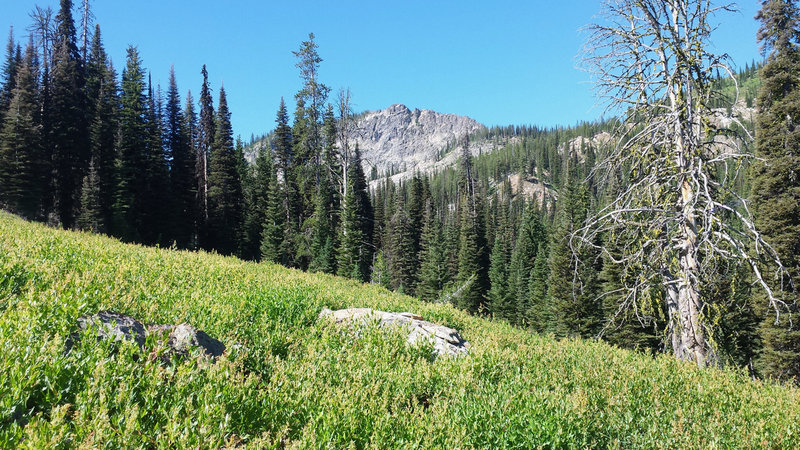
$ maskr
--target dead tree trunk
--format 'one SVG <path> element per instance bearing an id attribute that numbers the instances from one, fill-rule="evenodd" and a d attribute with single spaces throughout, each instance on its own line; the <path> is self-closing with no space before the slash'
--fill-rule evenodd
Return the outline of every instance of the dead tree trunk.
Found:
<path id="1" fill-rule="evenodd" d="M 716 55 L 706 50 L 712 29 L 710 20 L 716 10 L 732 10 L 730 4 L 712 8 L 710 0 L 606 0 L 602 22 L 592 26 L 585 60 L 601 94 L 609 98 L 609 107 L 623 112 L 623 120 L 606 158 L 588 175 L 603 182 L 611 174 L 626 173 L 627 186 L 571 237 L 576 256 L 583 245 L 593 247 L 624 267 L 623 271 L 636 274 L 625 287 L 630 293 L 626 305 L 663 299 L 669 319 L 668 337 L 676 358 L 705 366 L 711 363 L 710 326 L 701 292 L 717 274 L 734 260 L 751 269 L 754 279 L 764 288 L 773 307 L 781 306 L 762 276 L 761 261 L 771 261 L 778 272 L 783 270 L 775 253 L 755 229 L 745 201 L 732 181 L 743 162 L 753 156 L 740 144 L 752 137 L 713 124 L 717 112 L 711 108 L 714 79 L 720 70 L 731 75 L 724 55 Z M 624 249 L 621 257 L 612 254 L 608 248 Z"/>

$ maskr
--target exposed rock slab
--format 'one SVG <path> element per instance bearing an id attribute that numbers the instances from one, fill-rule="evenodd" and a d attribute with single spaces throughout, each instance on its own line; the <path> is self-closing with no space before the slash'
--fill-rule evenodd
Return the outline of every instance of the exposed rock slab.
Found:
<path id="1" fill-rule="evenodd" d="M 82 332 L 92 329 L 96 329 L 98 340 L 131 341 L 143 349 L 147 336 L 153 335 L 167 347 L 167 360 L 170 355 L 188 356 L 193 348 L 200 348 L 206 356 L 213 358 L 223 355 L 226 346 L 221 342 L 189 324 L 169 325 L 154 324 L 146 326 L 136 319 L 130 316 L 110 311 L 101 311 L 96 314 L 82 316 L 77 321 L 79 327 Z M 72 342 L 80 338 L 77 334 L 69 338 L 67 344 L 68 351 L 72 346 Z"/>
<path id="2" fill-rule="evenodd" d="M 347 325 L 364 324 L 375 320 L 382 328 L 389 328 L 393 327 L 407 329 L 408 333 L 407 344 L 414 345 L 424 342 L 432 342 L 435 353 L 439 356 L 444 355 L 456 357 L 463 356 L 469 352 L 470 344 L 454 329 L 423 320 L 421 316 L 408 312 L 397 313 L 380 311 L 367 308 L 353 308 L 333 311 L 324 307 L 318 318 L 332 320 L 337 324 Z"/>

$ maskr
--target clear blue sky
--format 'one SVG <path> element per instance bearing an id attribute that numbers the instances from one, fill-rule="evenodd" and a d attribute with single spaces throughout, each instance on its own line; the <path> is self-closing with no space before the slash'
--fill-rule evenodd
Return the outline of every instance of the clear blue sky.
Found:
<path id="1" fill-rule="evenodd" d="M 207 0 L 92 0 L 93 11 L 104 35 L 104 44 L 119 72 L 124 65 L 125 51 L 130 43 L 138 46 L 146 68 L 152 72 L 154 82 L 166 86 L 170 64 L 174 64 L 182 96 L 190 88 L 196 98 L 202 80 L 199 69 L 206 63 L 215 94 L 223 82 L 228 95 L 235 133 L 248 140 L 251 133 L 260 134 L 272 129 L 280 97 L 285 96 L 291 112 L 300 83 L 292 52 L 314 31 L 322 59 L 321 80 L 334 90 L 350 87 L 357 111 L 381 109 L 395 103 L 469 116 L 487 125 L 530 124 L 547 126 L 570 125 L 582 120 L 594 120 L 602 115 L 585 73 L 575 68 L 585 36 L 578 29 L 591 22 L 601 2 L 585 0 L 541 1 L 406 0 L 402 1 L 306 0 L 283 1 L 255 0 L 215 1 Z M 713 38 L 715 46 L 731 55 L 738 65 L 760 58 L 755 40 L 757 0 L 740 1 L 740 13 L 719 15 L 720 26 Z M 0 0 L 0 25 L 4 37 L 12 24 L 18 40 L 27 38 L 28 14 L 37 0 Z M 58 0 L 38 0 L 38 5 L 58 7 Z"/>

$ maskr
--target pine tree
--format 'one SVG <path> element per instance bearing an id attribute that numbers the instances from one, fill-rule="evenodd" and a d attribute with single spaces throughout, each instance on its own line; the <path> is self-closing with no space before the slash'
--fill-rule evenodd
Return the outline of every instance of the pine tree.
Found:
<path id="1" fill-rule="evenodd" d="M 262 227 L 261 242 L 260 248 L 262 260 L 288 265 L 287 254 L 285 234 L 287 233 L 285 209 L 283 200 L 285 198 L 278 183 L 274 166 L 269 172 L 269 176 L 268 189 L 266 193 L 267 200 L 267 204 L 265 212 L 265 220 Z"/>
<path id="2" fill-rule="evenodd" d="M 501 234 L 495 235 L 495 242 L 491 252 L 489 274 L 491 285 L 488 295 L 491 312 L 495 317 L 505 319 L 514 324 L 516 317 L 516 306 L 510 291 L 509 292 L 508 277 L 509 247 L 507 238 Z"/>
<path id="3" fill-rule="evenodd" d="M 661 335 L 665 327 L 664 321 L 665 313 L 662 309 L 662 298 L 640 299 L 629 308 L 620 307 L 627 304 L 629 299 L 627 286 L 638 281 L 636 274 L 625 270 L 624 265 L 614 262 L 620 259 L 622 252 L 607 243 L 603 243 L 606 250 L 603 255 L 602 268 L 598 275 L 601 293 L 601 306 L 603 313 L 603 322 L 600 332 L 603 339 L 610 343 L 620 347 L 656 353 L 663 349 Z M 621 174 L 610 172 L 608 186 L 604 189 L 603 198 L 604 203 L 610 202 L 619 195 Z"/>
<path id="4" fill-rule="evenodd" d="M 509 267 L 511 255 L 511 237 L 508 225 L 508 212 L 504 207 L 500 212 L 495 214 L 500 216 L 494 234 L 494 244 L 491 252 L 489 274 L 491 285 L 488 295 L 490 310 L 495 317 L 507 320 L 511 323 L 515 323 L 517 318 L 516 309 L 516 295 L 511 291 L 509 281 Z M 497 197 L 493 203 L 496 212 L 499 200 Z"/>
<path id="5" fill-rule="evenodd" d="M 294 147 L 294 137 L 292 128 L 288 125 L 289 117 L 284 101 L 282 97 L 277 115 L 273 144 L 276 156 L 276 169 L 279 175 L 280 189 L 275 191 L 282 194 L 281 207 L 283 217 L 280 221 L 283 226 L 284 234 L 281 240 L 282 244 L 280 247 L 282 255 L 275 260 L 287 266 L 292 266 L 294 262 L 296 235 L 299 229 L 300 206 L 295 166 Z"/>
<path id="6" fill-rule="evenodd" d="M 142 162 L 144 179 L 141 194 L 142 208 L 140 212 L 141 216 L 141 227 L 139 231 L 141 242 L 147 245 L 170 245 L 174 242 L 170 235 L 170 226 L 172 219 L 171 196 L 169 178 L 169 174 L 162 133 L 162 103 L 160 95 L 155 94 L 150 80 L 148 80 L 148 91 L 145 111 L 144 158 Z"/>
<path id="7" fill-rule="evenodd" d="M 122 74 L 118 153 L 116 168 L 116 183 L 114 202 L 112 231 L 114 235 L 128 242 L 141 242 L 141 234 L 143 211 L 146 206 L 144 200 L 146 189 L 147 146 L 142 137 L 147 136 L 146 115 L 146 98 L 144 92 L 144 74 L 137 48 L 132 46 L 127 49 L 127 64 Z"/>
<path id="8" fill-rule="evenodd" d="M 334 198 L 335 192 L 328 177 L 322 175 L 316 198 L 315 210 L 313 218 L 314 222 L 312 244 L 312 259 L 308 269 L 313 272 L 336 273 L 336 254 L 335 231 L 332 215 L 334 208 Z"/>
<path id="9" fill-rule="evenodd" d="M 245 162 L 240 171 L 244 198 L 245 214 L 242 231 L 241 245 L 239 251 L 240 257 L 250 260 L 259 260 L 261 256 L 260 248 L 262 231 L 266 218 L 266 212 L 269 201 L 268 197 L 270 189 L 269 183 L 273 166 L 271 150 L 267 144 L 259 144 L 254 147 L 255 155 L 255 160 L 252 166 Z"/>
<path id="10" fill-rule="evenodd" d="M 35 60 L 35 53 L 32 44 L 28 45 L 25 57 L 19 68 L 9 107 L 0 130 L 0 204 L 12 211 L 30 219 L 43 219 L 43 213 L 45 188 L 49 173 L 46 155 L 43 150 L 38 98 L 37 74 L 38 70 Z"/>
<path id="11" fill-rule="evenodd" d="M 98 25 L 95 30 L 87 63 L 87 74 L 86 89 L 88 103 L 91 107 L 88 114 L 90 122 L 89 131 L 90 158 L 91 169 L 95 171 L 93 183 L 97 185 L 97 205 L 99 220 L 93 222 L 98 226 L 92 228 L 95 232 L 108 233 L 112 220 L 112 208 L 114 200 L 114 188 L 116 145 L 119 122 L 119 95 L 115 71 L 103 48 L 100 29 Z M 81 202 L 82 215 L 85 207 Z M 81 189 L 83 198 L 86 189 Z"/>
<path id="12" fill-rule="evenodd" d="M 86 102 L 84 90 L 84 70 L 76 42 L 76 32 L 72 14 L 72 0 L 61 0 L 59 13 L 56 18 L 57 26 L 53 56 L 50 89 L 49 120 L 55 179 L 55 197 L 57 213 L 63 228 L 67 229 L 73 226 L 77 203 L 83 177 L 89 165 L 89 156 L 88 133 L 86 117 Z"/>
<path id="13" fill-rule="evenodd" d="M 82 230 L 97 233 L 102 233 L 106 228 L 105 218 L 102 209 L 102 193 L 100 185 L 100 178 L 93 159 L 90 162 L 89 171 L 83 180 L 80 201 L 81 207 L 80 212 L 77 218 L 77 227 Z"/>
<path id="14" fill-rule="evenodd" d="M 547 302 L 547 298 L 549 269 L 548 263 L 549 253 L 547 243 L 548 242 L 544 241 L 539 243 L 533 267 L 528 282 L 528 287 L 529 307 L 525 319 L 532 329 L 540 333 L 545 332 L 548 328 L 553 319 L 552 314 L 552 310 Z"/>
<path id="15" fill-rule="evenodd" d="M 16 84 L 18 68 L 21 63 L 21 53 L 19 45 L 15 44 L 13 33 L 13 27 L 10 28 L 8 42 L 6 48 L 6 59 L 0 75 L 0 119 L 9 108 Z"/>
<path id="16" fill-rule="evenodd" d="M 199 227 L 204 216 L 199 207 L 202 203 L 201 195 L 204 194 L 199 191 L 200 182 L 198 176 L 198 164 L 201 160 L 199 149 L 199 132 L 198 121 L 194 106 L 194 101 L 191 91 L 188 90 L 184 106 L 184 128 L 188 142 L 191 157 L 194 162 L 192 177 L 194 184 L 192 190 L 194 194 L 193 203 L 191 209 L 193 213 L 192 225 L 188 247 L 194 249 L 199 248 L 200 244 L 199 239 L 200 231 Z"/>
<path id="17" fill-rule="evenodd" d="M 456 281 L 459 286 L 454 296 L 457 307 L 476 313 L 483 310 L 485 305 L 485 295 L 489 287 L 488 271 L 489 263 L 484 228 L 482 194 L 477 189 L 471 154 L 469 148 L 469 140 L 465 139 L 462 146 L 458 187 L 460 198 L 460 220 L 458 244 L 457 269 Z"/>
<path id="18" fill-rule="evenodd" d="M 664 328 L 663 318 L 665 313 L 661 307 L 661 299 L 654 299 L 650 301 L 643 299 L 630 308 L 621 308 L 626 302 L 628 294 L 625 285 L 636 281 L 636 274 L 629 274 L 623 271 L 623 266 L 612 261 L 609 256 L 605 256 L 601 272 L 598 276 L 602 292 L 602 305 L 604 320 L 601 330 L 603 339 L 612 344 L 625 348 L 647 351 L 654 353 L 662 350 L 661 334 Z M 612 248 L 608 248 L 608 252 L 615 258 L 620 258 L 619 252 Z"/>
<path id="19" fill-rule="evenodd" d="M 516 318 L 515 322 L 527 326 L 527 318 L 531 313 L 532 303 L 529 294 L 530 277 L 540 246 L 546 239 L 546 230 L 539 216 L 539 212 L 534 203 L 530 203 L 525 211 L 517 233 L 517 239 L 510 259 L 509 274 L 509 291 L 516 304 Z"/>
<path id="20" fill-rule="evenodd" d="M 209 162 L 211 150 L 215 140 L 215 130 L 216 126 L 212 95 L 208 82 L 208 73 L 204 64 L 201 71 L 203 78 L 203 83 L 201 87 L 199 120 L 197 128 L 195 178 L 197 182 L 197 217 L 196 224 L 198 231 L 198 239 L 202 248 L 211 249 L 208 233 L 209 207 L 208 203 L 209 187 Z"/>
<path id="21" fill-rule="evenodd" d="M 325 112 L 325 103 L 330 89 L 319 81 L 319 65 L 323 61 L 318 52 L 314 34 L 310 32 L 308 41 L 303 41 L 299 49 L 293 53 L 297 60 L 296 66 L 300 71 L 300 77 L 303 82 L 303 87 L 296 95 L 298 106 L 296 118 L 296 125 L 302 127 L 302 132 L 295 133 L 297 163 L 298 184 L 300 197 L 303 203 L 302 211 L 309 212 L 314 209 L 314 201 L 322 172 L 321 168 L 323 143 L 323 119 Z M 301 223 L 308 217 L 304 214 Z"/>
<path id="22" fill-rule="evenodd" d="M 794 286 L 790 285 L 788 277 L 775 285 L 789 308 L 776 322 L 775 312 L 769 308 L 761 308 L 759 312 L 763 320 L 761 327 L 763 351 L 757 365 L 763 375 L 784 380 L 800 378 L 800 330 L 797 326 L 797 306 L 800 299 L 800 196 L 800 161 L 797 156 L 797 150 L 800 146 L 800 129 L 794 123 L 794 118 L 800 116 L 800 80 L 797 76 L 800 71 L 800 10 L 795 1 L 772 0 L 763 2 L 757 17 L 761 22 L 758 38 L 767 57 L 765 66 L 761 69 L 762 86 L 757 97 L 758 115 L 756 119 L 756 154 L 764 161 L 756 161 L 752 167 L 752 204 L 755 210 L 756 225 L 777 253 L 788 274 L 794 281 Z M 795 322 L 794 327 L 788 327 L 791 321 Z"/>
<path id="23" fill-rule="evenodd" d="M 356 146 L 351 164 L 348 171 L 348 179 L 349 187 L 343 203 L 342 222 L 341 231 L 339 240 L 338 263 L 337 273 L 342 276 L 346 276 L 362 281 L 368 281 L 373 254 L 372 240 L 374 215 L 367 190 L 367 185 L 363 170 L 359 148 Z"/>
<path id="24" fill-rule="evenodd" d="M 456 281 L 459 286 L 458 293 L 455 297 L 455 306 L 473 313 L 478 313 L 484 301 L 480 278 L 481 267 L 479 257 L 480 248 L 478 242 L 479 235 L 476 228 L 476 223 L 479 219 L 475 211 L 470 205 L 469 196 L 463 195 L 461 201 L 461 215 L 458 254 L 458 269 Z"/>
<path id="25" fill-rule="evenodd" d="M 758 315 L 755 307 L 758 296 L 754 296 L 751 278 L 746 267 L 731 263 L 726 270 L 720 273 L 706 286 L 705 294 L 709 307 L 710 322 L 719 324 L 713 331 L 714 350 L 721 365 L 736 367 L 747 367 L 755 375 L 754 367 L 755 359 L 760 348 L 759 329 L 759 324 L 763 318 Z"/>
<path id="26" fill-rule="evenodd" d="M 447 257 L 441 224 L 433 211 L 432 203 L 429 199 L 426 205 L 424 225 L 420 245 L 420 256 L 421 264 L 416 293 L 419 298 L 425 301 L 433 301 L 439 298 L 449 280 Z"/>
<path id="27" fill-rule="evenodd" d="M 395 202 L 396 208 L 391 221 L 392 236 L 390 241 L 391 245 L 391 255 L 390 272 L 392 276 L 392 284 L 395 289 L 408 295 L 414 295 L 417 282 L 417 272 L 415 268 L 417 261 L 417 255 L 414 243 L 414 232 L 410 217 L 406 210 L 406 206 L 401 196 L 400 189 L 396 193 L 397 197 Z"/>
<path id="28" fill-rule="evenodd" d="M 174 221 L 171 225 L 171 235 L 179 248 L 190 248 L 194 229 L 197 186 L 195 175 L 195 156 L 192 151 L 191 134 L 187 126 L 188 122 L 181 107 L 179 94 L 173 66 L 171 67 L 165 109 L 165 122 L 164 138 L 167 156 L 170 163 L 170 191 L 173 197 L 172 204 Z"/>
<path id="29" fill-rule="evenodd" d="M 338 215 L 339 201 L 337 197 L 338 191 L 334 185 L 336 181 L 333 176 L 338 173 L 336 157 L 336 123 L 332 106 L 329 106 L 325 113 L 323 130 L 325 146 L 323 158 L 324 162 L 315 201 L 315 208 L 313 218 L 312 259 L 308 270 L 329 273 L 336 273 L 336 249 L 338 245 L 336 241 L 336 229 L 338 225 Z"/>
<path id="30" fill-rule="evenodd" d="M 374 240 L 373 244 L 376 249 L 381 249 L 384 247 L 383 240 L 383 235 L 385 230 L 387 219 L 386 219 L 384 190 L 385 190 L 383 183 L 379 182 L 375 192 L 373 204 L 374 208 L 375 225 L 374 230 Z"/>
<path id="31" fill-rule="evenodd" d="M 209 167 L 208 186 L 209 246 L 222 254 L 233 254 L 237 249 L 241 229 L 243 214 L 241 181 L 238 170 L 239 164 L 233 142 L 230 118 L 224 87 L 220 89 L 214 144 L 211 151 Z"/>
<path id="32" fill-rule="evenodd" d="M 424 224 L 425 205 L 429 194 L 423 180 L 419 175 L 415 175 L 411 180 L 410 184 L 408 206 L 408 212 L 411 235 L 411 249 L 413 258 L 410 261 L 412 265 L 411 270 L 414 275 L 415 281 L 418 277 L 420 262 L 419 256 L 421 235 Z"/>
<path id="33" fill-rule="evenodd" d="M 594 336 L 602 322 L 602 309 L 600 305 L 595 263 L 595 258 L 586 252 L 579 254 L 575 259 L 570 244 L 570 235 L 584 224 L 589 208 L 589 196 L 587 186 L 576 181 L 578 174 L 573 170 L 578 165 L 572 164 L 565 168 L 565 185 L 560 199 L 557 223 L 554 231 L 549 258 L 550 272 L 548 286 L 547 302 L 553 313 L 552 331 L 558 336 L 571 336 L 576 335 L 586 337 Z"/>

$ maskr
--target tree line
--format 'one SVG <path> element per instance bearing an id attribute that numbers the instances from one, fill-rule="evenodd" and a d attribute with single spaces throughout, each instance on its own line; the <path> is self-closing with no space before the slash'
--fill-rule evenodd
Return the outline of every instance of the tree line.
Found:
<path id="1" fill-rule="evenodd" d="M 302 86 L 295 96 L 293 118 L 282 98 L 271 134 L 247 147 L 233 136 L 225 90 L 221 86 L 215 106 L 205 66 L 197 105 L 189 92 L 182 104 L 173 70 L 166 93 L 150 82 L 136 47 L 129 48 L 120 80 L 103 49 L 99 25 L 79 48 L 70 0 L 63 0 L 54 21 L 47 11 L 36 10 L 33 36 L 24 51 L 11 34 L 2 71 L 0 151 L 0 206 L 27 218 L 112 235 L 128 242 L 206 250 L 374 283 L 429 301 L 448 302 L 473 313 L 490 315 L 534 331 L 564 337 L 603 338 L 615 344 L 654 352 L 666 350 L 675 323 L 663 290 L 649 290 L 646 295 L 630 296 L 630 286 L 643 286 L 648 260 L 620 264 L 630 247 L 619 241 L 620 230 L 591 234 L 590 245 L 576 245 L 575 238 L 595 216 L 628 189 L 635 177 L 630 164 L 600 175 L 598 168 L 610 152 L 605 146 L 582 139 L 627 126 L 617 119 L 565 128 L 497 127 L 464 137 L 457 145 L 461 154 L 458 166 L 433 174 L 418 174 L 399 181 L 373 172 L 369 189 L 359 148 L 348 141 L 358 122 L 347 90 L 333 96 L 318 74 L 322 61 L 312 33 L 295 53 Z M 798 12 L 794 1 L 764 1 L 759 37 L 767 58 L 762 68 L 749 64 L 735 79 L 748 89 L 746 101 L 757 105 L 755 150 L 761 159 L 738 167 L 731 192 L 750 198 L 756 224 L 783 262 L 785 277 L 769 282 L 786 306 L 779 321 L 755 286 L 752 274 L 733 258 L 719 258 L 712 275 L 700 286 L 708 349 L 719 363 L 749 367 L 756 374 L 790 380 L 800 374 L 800 335 L 788 324 L 794 317 L 797 292 L 790 281 L 799 275 L 800 229 L 797 218 L 798 163 L 792 152 L 797 132 L 789 121 L 798 107 Z M 505 141 L 502 149 L 475 158 L 470 150 L 470 139 Z M 736 96 L 723 75 L 709 81 L 729 99 Z M 525 183 L 536 185 L 538 194 L 525 195 Z M 727 107 L 716 97 L 708 103 L 715 108 Z"/>

